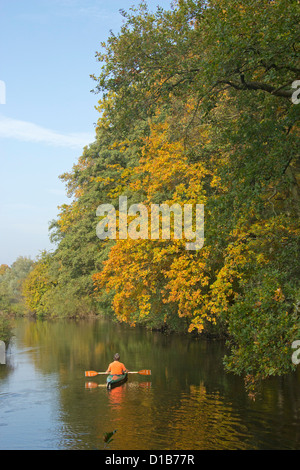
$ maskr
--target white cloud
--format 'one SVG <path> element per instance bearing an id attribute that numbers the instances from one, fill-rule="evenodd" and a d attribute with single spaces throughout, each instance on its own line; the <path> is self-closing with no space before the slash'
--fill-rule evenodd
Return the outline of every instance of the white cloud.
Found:
<path id="1" fill-rule="evenodd" d="M 45 128 L 30 122 L 13 119 L 0 115 L 0 138 L 8 138 L 31 142 L 42 143 L 53 146 L 73 148 L 75 149 L 82 148 L 95 140 L 95 136 L 93 134 L 85 133 L 75 133 L 63 134 L 53 130 Z"/>

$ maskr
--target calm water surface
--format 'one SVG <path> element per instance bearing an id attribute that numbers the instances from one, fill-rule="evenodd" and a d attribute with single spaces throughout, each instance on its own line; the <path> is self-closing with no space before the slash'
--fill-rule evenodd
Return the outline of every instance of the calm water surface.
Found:
<path id="1" fill-rule="evenodd" d="M 16 322 L 14 341 L 8 352 L 7 365 L 0 365 L 0 449 L 16 450 L 21 449 L 104 449 L 103 433 L 115 430 L 114 442 L 108 447 L 112 450 L 284 449 L 300 449 L 300 374 L 272 380 L 265 384 L 260 397 L 254 402 L 247 397 L 241 379 L 225 373 L 222 366 L 222 358 L 226 351 L 223 344 L 173 335 L 168 336 L 112 323 L 105 320 L 65 321 L 36 321 L 21 319 Z M 85 377 L 84 370 L 105 371 L 115 352 L 119 352 L 122 360 L 129 370 L 152 369 L 151 377 L 131 374 L 127 383 L 110 391 L 105 388 L 105 376 L 99 375 L 91 380 Z M 89 386 L 92 380 L 94 387 Z"/>

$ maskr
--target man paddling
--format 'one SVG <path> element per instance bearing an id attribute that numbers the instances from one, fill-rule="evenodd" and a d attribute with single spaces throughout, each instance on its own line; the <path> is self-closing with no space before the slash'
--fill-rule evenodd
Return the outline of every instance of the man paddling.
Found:
<path id="1" fill-rule="evenodd" d="M 107 374 L 116 375 L 121 375 L 127 372 L 129 372 L 128 371 L 123 363 L 120 362 L 120 356 L 117 352 L 114 356 L 114 361 L 111 363 L 109 365 L 105 373 Z"/>

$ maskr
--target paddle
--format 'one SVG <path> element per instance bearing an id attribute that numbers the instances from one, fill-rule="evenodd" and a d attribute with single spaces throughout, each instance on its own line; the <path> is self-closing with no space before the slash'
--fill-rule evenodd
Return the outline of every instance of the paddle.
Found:
<path id="1" fill-rule="evenodd" d="M 130 371 L 127 373 L 132 374 L 149 375 L 151 375 L 151 370 L 141 370 L 139 371 Z M 91 377 L 102 374 L 106 374 L 107 376 L 106 372 L 87 371 L 86 371 L 85 372 L 85 376 L 87 377 Z"/>
<path id="2" fill-rule="evenodd" d="M 101 388 L 101 387 L 105 388 L 108 386 L 105 384 L 99 384 L 95 382 L 86 382 L 85 385 L 85 389 L 90 389 Z M 151 387 L 151 382 L 142 382 L 140 383 L 128 384 L 126 385 L 132 388 L 141 387 Z"/>
<path id="3" fill-rule="evenodd" d="M 85 388 L 88 389 L 102 387 L 106 387 L 106 384 L 98 384 L 94 382 L 88 382 L 85 384 Z"/>
<path id="4" fill-rule="evenodd" d="M 128 371 L 128 374 L 134 374 L 147 375 L 151 375 L 151 370 L 141 370 L 139 371 Z"/>

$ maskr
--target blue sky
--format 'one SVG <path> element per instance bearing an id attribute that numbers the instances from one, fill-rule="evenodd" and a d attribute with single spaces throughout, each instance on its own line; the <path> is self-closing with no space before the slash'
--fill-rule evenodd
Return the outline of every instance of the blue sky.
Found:
<path id="1" fill-rule="evenodd" d="M 83 147 L 94 140 L 94 125 L 99 117 L 94 107 L 100 97 L 90 91 L 95 85 L 89 74 L 99 73 L 100 65 L 95 58 L 95 52 L 100 50 L 100 42 L 106 40 L 111 29 L 116 34 L 119 30 L 123 20 L 119 12 L 121 8 L 126 10 L 140 2 L 124 0 L 29 0 L 0 0 L 0 211 L 0 263 L 11 265 L 18 256 L 27 256 L 33 259 L 44 249 L 53 250 L 54 246 L 49 243 L 48 223 L 57 216 L 59 205 L 71 201 L 66 197 L 64 183 L 58 178 L 60 174 L 70 170 L 81 154 Z M 153 12 L 157 5 L 168 9 L 172 1 L 160 0 L 146 2 Z"/>

